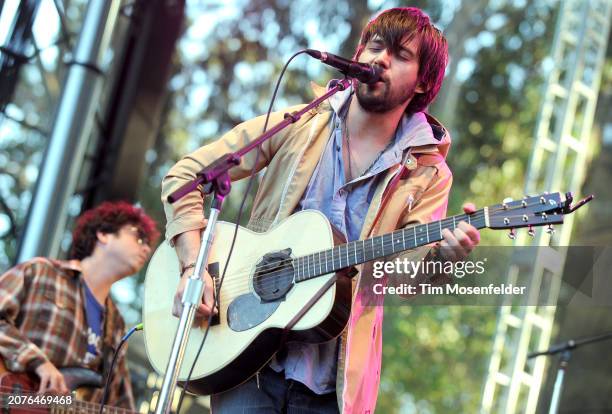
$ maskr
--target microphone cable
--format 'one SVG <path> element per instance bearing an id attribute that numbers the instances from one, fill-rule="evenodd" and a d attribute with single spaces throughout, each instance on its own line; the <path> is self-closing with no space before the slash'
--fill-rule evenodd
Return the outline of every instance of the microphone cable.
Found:
<path id="1" fill-rule="evenodd" d="M 106 382 L 104 388 L 103 397 L 100 406 L 99 414 L 103 414 L 104 407 L 107 401 L 110 387 L 110 384 L 114 368 L 119 352 L 123 345 L 134 332 L 143 330 L 143 323 L 139 323 L 131 328 L 122 338 L 113 355 L 112 361 L 107 375 Z"/>

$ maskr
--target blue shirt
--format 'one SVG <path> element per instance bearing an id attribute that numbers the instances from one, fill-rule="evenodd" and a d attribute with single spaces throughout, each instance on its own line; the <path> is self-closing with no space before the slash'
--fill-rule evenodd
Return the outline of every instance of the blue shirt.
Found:
<path id="1" fill-rule="evenodd" d="M 296 210 L 313 209 L 321 211 L 336 228 L 350 241 L 359 240 L 365 218 L 376 189 L 386 170 L 401 162 L 405 150 L 410 146 L 439 143 L 424 115 L 420 113 L 403 117 L 389 146 L 383 150 L 368 169 L 360 176 L 347 183 L 345 178 L 342 151 L 343 142 L 342 125 L 347 113 L 353 89 L 348 89 L 331 97 L 329 101 L 334 113 L 332 120 L 332 132 L 307 188 Z M 299 381 L 319 395 L 335 391 L 337 364 L 338 340 L 333 340 L 324 344 L 287 343 L 287 353 L 284 358 L 278 357 L 271 360 L 270 367 L 278 372 L 285 371 L 285 378 Z"/>
<path id="2" fill-rule="evenodd" d="M 86 310 L 86 314 L 88 326 L 87 336 L 88 340 L 87 351 L 84 359 L 85 363 L 89 363 L 98 356 L 100 348 L 100 339 L 102 335 L 102 323 L 105 309 L 103 305 L 99 303 L 85 282 L 84 285 Z"/>

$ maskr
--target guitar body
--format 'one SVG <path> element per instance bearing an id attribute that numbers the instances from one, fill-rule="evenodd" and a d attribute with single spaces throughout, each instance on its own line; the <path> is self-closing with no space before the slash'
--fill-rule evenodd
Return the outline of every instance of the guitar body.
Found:
<path id="1" fill-rule="evenodd" d="M 2 407 L 1 413 L 12 414 L 26 414 L 32 411 L 31 408 L 16 405 L 11 407 L 9 405 L 9 399 L 13 395 L 26 395 L 29 393 L 34 393 L 38 388 L 38 383 L 35 377 L 27 374 L 16 374 L 12 373 L 6 369 L 4 363 L 0 358 L 0 407 Z M 45 410 L 40 410 L 41 412 L 45 412 Z"/>
<path id="2" fill-rule="evenodd" d="M 71 391 L 71 395 L 38 394 L 39 382 L 35 374 L 27 373 L 13 373 L 6 368 L 4 361 L 0 358 L 0 413 L 20 414 L 41 413 L 100 413 L 100 404 L 81 400 L 88 388 L 101 388 L 103 384 L 103 378 L 99 373 L 82 367 L 68 367 L 59 369 L 63 375 L 66 385 Z M 104 409 L 105 413 L 111 412 L 115 414 L 133 414 L 131 410 L 105 405 Z M 28 397 L 32 402 L 28 403 Z"/>
<path id="3" fill-rule="evenodd" d="M 201 353 L 196 362 L 188 387 L 189 392 L 207 395 L 226 391 L 246 381 L 265 365 L 282 346 L 283 340 L 316 343 L 328 341 L 340 335 L 350 315 L 351 283 L 345 273 L 329 273 L 316 278 L 293 283 L 293 270 L 286 267 L 271 271 L 272 277 L 285 273 L 286 277 L 266 279 L 259 270 L 271 268 L 273 262 L 283 255 L 288 258 L 303 256 L 334 247 L 334 234 L 328 221 L 321 213 L 309 210 L 291 216 L 265 233 L 256 233 L 244 228 L 239 228 L 233 253 L 219 295 L 220 301 L 218 322 L 212 325 Z M 146 274 L 143 316 L 146 350 L 153 368 L 159 373 L 165 372 L 179 320 L 171 314 L 174 295 L 179 281 L 179 263 L 173 248 L 164 242 L 153 255 Z M 223 273 L 236 225 L 219 221 L 208 263 L 218 263 L 219 273 Z M 205 331 L 204 326 L 192 328 L 178 380 L 185 381 L 194 361 Z M 284 338 L 283 331 L 309 302 L 329 284 L 331 285 L 305 314 L 293 326 L 289 334 Z"/>

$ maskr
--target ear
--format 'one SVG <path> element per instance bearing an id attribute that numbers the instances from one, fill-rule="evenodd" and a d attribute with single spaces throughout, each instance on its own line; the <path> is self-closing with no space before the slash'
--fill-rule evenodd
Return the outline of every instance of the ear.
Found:
<path id="1" fill-rule="evenodd" d="M 110 233 L 106 233 L 99 231 L 97 231 L 96 234 L 97 241 L 103 244 L 105 244 L 109 241 L 108 240 Z"/>
<path id="2" fill-rule="evenodd" d="M 415 93 L 426 93 L 429 89 L 423 82 L 419 82 L 416 87 L 415 89 Z"/>

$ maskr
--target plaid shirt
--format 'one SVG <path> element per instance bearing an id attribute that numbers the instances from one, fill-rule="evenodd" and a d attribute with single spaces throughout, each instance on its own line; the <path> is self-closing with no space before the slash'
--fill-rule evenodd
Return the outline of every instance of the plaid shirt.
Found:
<path id="1" fill-rule="evenodd" d="M 106 300 L 103 326 L 102 347 L 96 359 L 85 365 L 84 358 L 87 351 L 87 321 L 85 307 L 84 285 L 80 276 L 81 268 L 79 260 L 59 261 L 42 258 L 35 258 L 12 268 L 0 276 L 0 355 L 11 372 L 32 372 L 47 359 L 57 367 L 84 367 L 100 372 L 103 366 L 105 379 L 115 349 L 118 345 L 124 332 L 124 321 L 110 297 Z M 134 410 L 134 401 L 126 361 L 126 347 L 119 354 L 110 389 L 108 404 Z M 92 402 L 101 402 L 103 389 L 79 392 L 79 398 Z"/>

